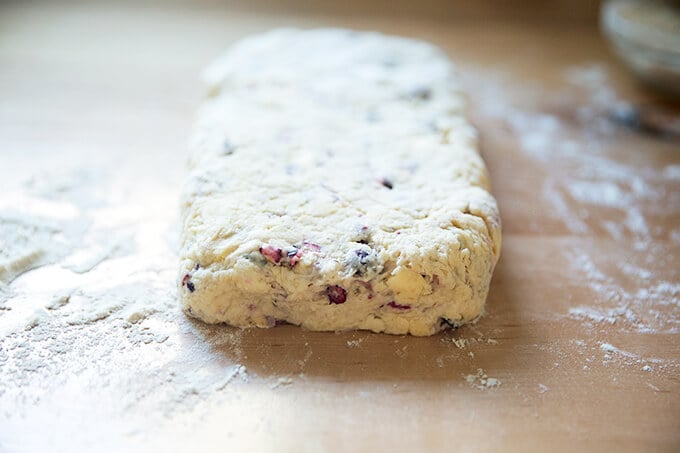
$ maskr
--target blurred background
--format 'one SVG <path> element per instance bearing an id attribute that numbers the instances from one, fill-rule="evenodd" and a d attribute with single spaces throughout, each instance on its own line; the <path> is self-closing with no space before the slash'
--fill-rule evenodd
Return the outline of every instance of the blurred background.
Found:
<path id="1" fill-rule="evenodd" d="M 392 1 L 386 0 L 351 0 L 343 1 L 323 0 L 319 1 L 311 0 L 257 0 L 253 1 L 243 0 L 226 1 L 209 0 L 195 3 L 214 6 L 219 5 L 254 11 L 272 12 L 286 15 L 299 13 L 333 15 L 364 15 L 417 17 L 441 20 L 461 19 L 474 20 L 513 19 L 517 20 L 534 18 L 539 16 L 547 20 L 557 20 L 563 22 L 596 20 L 600 2 L 595 0 L 511 0 L 507 1 L 493 0 L 423 0 L 419 1 L 397 0 Z"/>

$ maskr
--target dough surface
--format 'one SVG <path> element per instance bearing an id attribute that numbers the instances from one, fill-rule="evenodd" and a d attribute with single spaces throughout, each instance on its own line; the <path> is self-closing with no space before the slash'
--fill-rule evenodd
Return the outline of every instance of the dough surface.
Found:
<path id="1" fill-rule="evenodd" d="M 378 34 L 334 29 L 309 30 L 279 29 L 241 40 L 205 71 L 210 95 L 199 113 L 191 145 L 190 169 L 183 198 L 183 226 L 178 283 L 180 298 L 188 313 L 209 323 L 223 323 L 244 327 L 272 327 L 283 322 L 323 331 L 359 329 L 396 334 L 429 335 L 480 317 L 500 248 L 500 220 L 496 202 L 490 194 L 486 168 L 477 151 L 477 135 L 464 117 L 464 101 L 458 90 L 450 61 L 436 48 L 424 42 Z"/>

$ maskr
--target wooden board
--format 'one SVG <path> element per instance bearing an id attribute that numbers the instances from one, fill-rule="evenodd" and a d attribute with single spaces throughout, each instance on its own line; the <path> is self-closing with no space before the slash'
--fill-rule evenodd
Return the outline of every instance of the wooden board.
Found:
<path id="1" fill-rule="evenodd" d="M 65 239 L 64 249 L 46 246 L 45 259 L 0 290 L 0 451 L 132 450 L 275 451 L 413 451 L 498 450 L 679 451 L 680 443 L 680 145 L 677 137 L 661 136 L 625 126 L 609 118 L 630 103 L 678 120 L 679 108 L 640 88 L 611 54 L 589 14 L 546 22 L 527 13 L 507 19 L 466 2 L 466 16 L 429 16 L 338 14 L 269 13 L 265 4 L 252 13 L 244 6 L 179 3 L 71 4 L 19 2 L 0 5 L 0 221 L 14 216 L 49 216 Z M 241 35 L 279 26 L 347 26 L 421 38 L 439 44 L 458 63 L 503 218 L 503 248 L 488 300 L 488 313 L 478 324 L 430 338 L 397 337 L 364 333 L 309 333 L 290 326 L 244 331 L 189 322 L 177 308 L 174 292 L 177 201 L 192 118 L 202 96 L 197 74 L 209 61 Z"/>

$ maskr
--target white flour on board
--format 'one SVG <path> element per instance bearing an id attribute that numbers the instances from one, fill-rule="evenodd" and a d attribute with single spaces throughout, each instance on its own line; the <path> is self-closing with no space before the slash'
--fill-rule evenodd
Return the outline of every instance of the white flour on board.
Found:
<path id="1" fill-rule="evenodd" d="M 472 386 L 480 390 L 484 390 L 493 388 L 501 386 L 502 382 L 498 378 L 489 377 L 483 369 L 479 368 L 475 374 L 469 374 L 465 376 L 466 382 Z"/>
<path id="2" fill-rule="evenodd" d="M 593 304 L 572 306 L 564 314 L 572 318 L 593 323 L 617 324 L 617 328 L 641 332 L 680 333 L 680 283 L 654 276 L 648 267 L 658 263 L 648 261 L 658 254 L 661 246 L 654 241 L 670 239 L 680 245 L 680 229 L 669 232 L 649 229 L 649 216 L 667 215 L 666 206 L 680 207 L 680 190 L 670 191 L 662 184 L 669 180 L 679 180 L 678 165 L 669 165 L 661 169 L 628 164 L 617 158 L 615 146 L 610 143 L 622 128 L 609 119 L 612 112 L 630 107 L 610 86 L 606 67 L 595 64 L 565 69 L 564 77 L 568 87 L 562 94 L 565 99 L 584 99 L 571 115 L 564 115 L 569 101 L 560 101 L 557 95 L 532 88 L 508 90 L 502 77 L 477 77 L 467 82 L 482 96 L 475 107 L 481 116 L 504 124 L 511 132 L 521 151 L 546 170 L 542 195 L 548 216 L 556 216 L 571 235 L 593 235 L 624 244 L 623 251 L 633 251 L 616 257 L 592 256 L 591 251 L 568 247 L 563 251 L 574 280 L 585 283 L 593 293 Z M 518 103 L 545 103 L 544 98 L 556 104 L 547 106 L 553 113 L 518 107 Z M 607 220 L 594 220 L 592 213 L 598 211 L 607 212 Z"/>

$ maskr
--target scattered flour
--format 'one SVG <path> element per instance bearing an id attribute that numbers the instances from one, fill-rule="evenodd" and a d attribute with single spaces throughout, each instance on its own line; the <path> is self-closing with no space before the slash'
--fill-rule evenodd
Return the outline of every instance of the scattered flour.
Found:
<path id="1" fill-rule="evenodd" d="M 658 206 L 671 195 L 661 188 L 664 178 L 674 178 L 677 172 L 674 165 L 663 169 L 641 168 L 636 164 L 625 164 L 607 145 L 621 128 L 610 120 L 611 112 L 631 107 L 619 98 L 609 83 L 607 69 L 600 64 L 567 68 L 564 75 L 568 87 L 562 94 L 562 100 L 555 105 L 539 105 L 555 96 L 545 94 L 535 87 L 508 90 L 501 78 L 487 77 L 467 82 L 472 86 L 485 85 L 475 90 L 483 96 L 477 106 L 480 116 L 505 125 L 519 145 L 520 151 L 545 168 L 542 196 L 548 208 L 542 214 L 559 219 L 570 233 L 579 234 L 605 230 L 615 239 L 625 239 L 624 234 L 633 235 L 638 242 L 647 243 L 652 240 L 647 218 L 652 206 Z M 591 211 L 607 209 L 616 221 L 593 219 Z M 559 113 L 547 113 L 552 109 Z M 568 118 L 571 111 L 574 118 Z"/>
<path id="2" fill-rule="evenodd" d="M 612 345 L 608 343 L 601 343 L 600 345 L 600 349 L 606 353 L 616 354 L 624 357 L 638 359 L 636 358 L 640 357 L 632 353 L 621 350 Z"/>
<path id="3" fill-rule="evenodd" d="M 13 409 L 0 415 L 3 425 L 16 427 L 12 430 L 2 429 L 0 443 L 16 444 L 27 427 L 54 411 L 68 410 L 78 417 L 65 426 L 70 436 L 88 424 L 85 414 L 94 414 L 100 406 L 107 408 L 106 419 L 117 420 L 109 429 L 112 435 L 122 437 L 135 416 L 144 413 L 159 420 L 179 409 L 194 406 L 232 385 L 249 380 L 246 368 L 238 363 L 225 364 L 223 357 L 209 349 L 201 327 L 197 327 L 177 308 L 175 283 L 175 242 L 166 240 L 174 228 L 177 195 L 170 185 L 161 193 L 132 186 L 129 180 L 120 180 L 121 186 L 107 186 L 103 179 L 81 180 L 73 177 L 72 189 L 51 189 L 44 178 L 39 189 L 32 186 L 22 188 L 27 195 L 16 198 L 18 211 L 13 211 L 7 198 L 0 200 L 0 380 L 0 407 Z M 220 332 L 211 344 L 216 345 L 223 335 L 235 357 L 239 354 L 238 335 L 230 338 Z M 127 193 L 129 198 L 106 200 L 107 194 Z M 68 401 L 61 398 L 67 388 L 74 395 Z M 230 329 L 205 327 L 206 331 L 226 332 Z M 133 210 L 132 216 L 120 213 Z"/>
<path id="4" fill-rule="evenodd" d="M 633 367 L 640 369 L 645 372 L 649 372 L 653 370 L 651 363 L 655 364 L 660 370 L 677 370 L 679 364 L 672 360 L 665 360 L 657 358 L 645 358 L 633 353 L 621 349 L 609 343 L 600 343 L 600 349 L 604 354 L 604 358 L 603 365 L 608 365 L 614 363 L 620 366 Z"/>
<path id="5" fill-rule="evenodd" d="M 568 316 L 575 319 L 589 321 L 596 324 L 616 325 L 623 329 L 630 329 L 640 332 L 675 333 L 680 332 L 680 284 L 652 278 L 652 271 L 629 263 L 611 263 L 608 268 L 618 268 L 626 277 L 628 281 L 618 276 L 606 274 L 602 266 L 597 264 L 588 251 L 572 248 L 565 250 L 573 275 L 581 275 L 584 282 L 596 296 L 592 305 L 577 305 L 568 309 Z M 626 281 L 631 286 L 642 286 L 633 291 L 627 290 Z M 599 257 L 600 260 L 608 257 Z"/>
<path id="6" fill-rule="evenodd" d="M 615 310 L 612 313 L 611 311 L 603 312 L 589 306 L 577 306 L 569 309 L 568 312 L 571 317 L 578 319 L 586 319 L 598 323 L 606 323 L 612 325 L 616 323 L 617 317 L 621 313 Z"/>
<path id="7" fill-rule="evenodd" d="M 347 347 L 350 348 L 359 348 L 364 339 L 363 338 L 359 338 L 359 339 L 352 340 L 348 340 L 347 343 Z"/>
<path id="8" fill-rule="evenodd" d="M 490 338 L 486 338 L 478 332 L 474 332 L 480 336 L 467 338 L 461 337 L 457 337 L 451 338 L 443 337 L 441 341 L 446 343 L 450 340 L 458 349 L 464 349 L 471 345 L 480 344 L 485 344 L 494 345 L 499 344 L 497 340 Z"/>
<path id="9" fill-rule="evenodd" d="M 66 224 L 58 220 L 34 216 L 27 214 L 19 214 L 14 212 L 0 211 L 0 283 L 8 284 L 15 278 L 25 272 L 58 259 L 66 253 L 70 245 L 62 232 L 67 228 Z"/>
<path id="10" fill-rule="evenodd" d="M 610 332 L 672 334 L 680 332 L 680 288 L 677 258 L 665 248 L 668 240 L 680 245 L 680 226 L 668 231 L 658 225 L 673 225 L 680 214 L 680 191 L 668 181 L 680 181 L 680 164 L 660 165 L 655 161 L 622 154 L 617 144 L 628 132 L 612 118 L 634 109 L 612 87 L 606 65 L 593 64 L 567 68 L 564 72 L 565 87 L 561 93 L 547 92 L 529 84 L 508 88 L 508 81 L 499 76 L 475 74 L 467 83 L 480 96 L 473 105 L 478 116 L 499 126 L 489 133 L 514 142 L 513 152 L 539 169 L 536 181 L 540 188 L 534 209 L 541 214 L 541 219 L 528 225 L 530 231 L 541 233 L 543 223 L 551 224 L 551 235 L 555 233 L 553 225 L 562 225 L 563 234 L 574 238 L 563 249 L 561 258 L 565 259 L 565 302 L 574 300 L 557 314 L 558 319 L 568 318 L 594 333 Z M 625 351 L 606 350 L 596 347 L 609 357 L 608 364 L 644 366 L 645 358 L 627 356 Z M 588 293 L 576 293 L 570 288 L 587 289 Z M 468 342 L 458 341 L 457 348 L 468 347 Z M 667 360 L 664 365 L 671 366 L 677 361 Z M 587 372 L 591 365 L 586 363 L 582 368 Z M 584 345 L 579 353 L 586 354 Z M 553 347 L 549 352 L 558 353 Z"/>
<path id="11" fill-rule="evenodd" d="M 279 387 L 291 385 L 293 383 L 293 379 L 289 377 L 279 377 L 276 381 L 276 382 L 271 385 L 270 388 L 275 389 Z"/>
<path id="12" fill-rule="evenodd" d="M 483 369 L 478 368 L 476 374 L 469 374 L 464 377 L 467 383 L 476 388 L 482 390 L 498 387 L 501 385 L 501 381 L 496 378 L 490 377 L 485 373 Z"/>
<path id="13" fill-rule="evenodd" d="M 464 338 L 452 338 L 452 342 L 460 349 L 464 349 L 469 342 L 469 340 Z"/>

